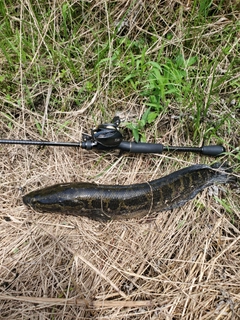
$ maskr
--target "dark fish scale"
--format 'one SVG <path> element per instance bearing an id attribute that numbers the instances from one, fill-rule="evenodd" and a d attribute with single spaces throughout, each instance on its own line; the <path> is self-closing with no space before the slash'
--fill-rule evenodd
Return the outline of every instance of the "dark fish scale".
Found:
<path id="1" fill-rule="evenodd" d="M 80 216 L 86 216 L 92 219 L 105 221 L 113 219 L 117 220 L 143 216 L 152 212 L 168 210 L 179 207 L 196 196 L 201 191 L 205 188 L 215 183 L 226 183 L 232 181 L 233 177 L 228 174 L 228 167 L 214 164 L 214 167 L 203 165 L 195 165 L 179 170 L 159 179 L 144 183 L 129 185 L 99 185 L 92 183 L 66 183 L 55 185 L 29 193 L 23 197 L 23 202 L 37 211 L 44 212 L 51 212 L 69 214 Z"/>

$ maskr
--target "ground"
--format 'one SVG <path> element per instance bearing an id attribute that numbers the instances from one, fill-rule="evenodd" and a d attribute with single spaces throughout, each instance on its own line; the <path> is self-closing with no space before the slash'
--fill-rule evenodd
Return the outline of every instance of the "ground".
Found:
<path id="1" fill-rule="evenodd" d="M 168 212 L 157 212 L 151 217 L 103 223 L 80 217 L 35 212 L 23 205 L 22 196 L 32 190 L 63 182 L 86 181 L 104 184 L 133 184 L 159 178 L 186 166 L 201 163 L 228 162 L 237 180 L 240 176 L 239 125 L 239 85 L 240 73 L 239 46 L 240 30 L 239 26 L 240 10 L 238 1 L 78 1 L 25 1 L 15 4 L 10 1 L 0 1 L 0 102 L 0 139 L 23 139 L 74 142 L 81 142 L 83 134 L 91 134 L 91 129 L 102 123 L 110 122 L 116 114 L 122 118 L 121 129 L 125 140 L 136 140 L 180 146 L 224 145 L 226 152 L 216 159 L 194 153 L 132 154 L 115 151 L 84 150 L 77 148 L 1 144 L 0 215 L 0 319 L 7 319 L 193 319 L 237 319 L 240 315 L 240 272 L 239 267 L 240 221 L 239 180 L 232 184 L 225 184 L 206 189 L 182 207 Z"/>

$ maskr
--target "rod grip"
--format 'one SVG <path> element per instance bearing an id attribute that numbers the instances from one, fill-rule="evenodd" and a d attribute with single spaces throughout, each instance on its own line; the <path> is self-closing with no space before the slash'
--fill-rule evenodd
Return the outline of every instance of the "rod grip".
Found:
<path id="1" fill-rule="evenodd" d="M 140 142 L 140 143 L 131 142 L 123 141 L 119 144 L 118 148 L 121 150 L 129 152 L 138 153 L 156 153 L 161 154 L 163 151 L 163 146 L 162 144 L 144 143 Z"/>
<path id="2" fill-rule="evenodd" d="M 203 146 L 201 149 L 201 153 L 204 155 L 213 156 L 215 157 L 220 155 L 225 152 L 225 148 L 223 146 L 219 145 L 210 145 L 206 146 Z"/>

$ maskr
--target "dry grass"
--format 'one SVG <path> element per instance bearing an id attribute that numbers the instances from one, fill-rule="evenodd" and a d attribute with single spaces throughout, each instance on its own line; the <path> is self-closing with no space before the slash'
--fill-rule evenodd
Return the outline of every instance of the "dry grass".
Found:
<path id="1" fill-rule="evenodd" d="M 105 223 L 100 223 L 83 218 L 38 213 L 28 210 L 22 203 L 22 195 L 36 188 L 67 181 L 93 181 L 111 184 L 127 184 L 148 181 L 172 172 L 189 164 L 212 161 L 196 155 L 139 155 L 111 153 L 100 153 L 64 148 L 43 148 L 11 145 L 0 147 L 1 166 L 0 201 L 0 319 L 159 319 L 166 320 L 189 319 L 238 319 L 240 315 L 240 232 L 239 187 L 222 186 L 218 191 L 218 197 L 224 202 L 220 203 L 206 190 L 183 207 L 169 212 L 159 212 L 155 218 Z M 29 84 L 30 97 L 40 106 L 36 111 L 27 105 L 28 97 L 23 88 L 24 67 L 20 65 L 16 78 L 20 81 L 11 103 L 1 91 L 2 111 L 0 121 L 0 133 L 5 138 L 22 138 L 41 139 L 36 122 L 40 123 L 45 140 L 81 141 L 82 132 L 86 133 L 103 118 L 110 120 L 116 111 L 128 119 L 141 116 L 145 105 L 136 92 L 124 97 L 125 90 L 120 89 L 114 94 L 111 90 L 111 83 L 118 75 L 118 67 L 103 70 L 101 82 L 92 95 L 88 93 L 80 108 L 73 104 L 73 93 L 84 83 L 70 78 L 69 85 L 58 76 L 59 83 L 53 89 L 50 84 Z M 130 11 L 130 24 L 127 31 L 133 39 L 137 38 L 159 9 L 161 18 L 158 26 L 163 32 L 154 46 L 149 48 L 149 54 L 159 51 L 164 33 L 173 30 L 175 35 L 169 45 L 169 50 L 180 43 L 183 31 L 181 22 L 169 18 L 180 5 L 180 1 L 172 1 L 157 8 L 155 1 L 142 2 L 141 10 Z M 171 101 L 168 113 L 160 115 L 152 127 L 147 129 L 149 137 L 159 143 L 188 145 L 192 143 L 192 137 L 185 132 L 186 122 L 173 120 L 183 111 L 188 119 L 188 110 L 178 109 L 177 104 Z M 130 1 L 117 1 L 106 18 L 106 1 L 91 3 L 92 25 L 96 24 L 96 29 L 109 31 L 110 25 L 116 19 L 121 19 L 129 6 Z M 237 112 L 230 122 L 237 136 L 230 135 L 227 124 L 222 127 L 222 139 L 228 146 L 237 146 L 239 123 Z M 93 48 L 95 39 L 89 35 L 88 42 L 83 45 L 85 52 L 94 59 Z M 222 113 L 232 113 L 231 107 L 224 102 L 219 112 L 213 114 L 213 120 Z M 66 105 L 65 110 L 53 108 L 53 97 L 58 95 L 58 101 Z M 54 15 L 55 10 L 46 22 L 45 31 L 50 27 L 50 21 L 54 18 L 56 29 L 59 16 Z M 233 167 L 240 168 L 229 150 L 229 154 L 223 157 L 222 161 L 231 159 Z M 186 2 L 182 8 L 183 15 L 190 10 L 191 1 Z M 202 55 L 203 46 L 193 47 L 193 51 Z M 208 32 L 214 33 L 217 26 L 208 24 Z M 201 29 L 201 37 L 207 36 L 207 26 Z M 9 110 L 13 116 L 10 127 L 7 115 Z M 6 68 L 6 61 L 0 56 L 1 67 Z M 230 62 L 221 58 L 221 68 Z M 26 1 L 26 8 L 21 1 L 24 13 L 30 1 Z M 227 22 L 219 18 L 215 21 L 222 21 L 222 29 Z M 103 108 L 110 105 L 109 115 Z M 154 135 L 161 129 L 161 138 Z M 40 43 L 37 44 L 36 55 L 40 50 Z M 215 56 L 220 58 L 217 45 Z M 161 29 L 165 15 L 168 19 Z M 14 99 L 22 101 L 20 107 Z M 49 39 L 42 37 L 41 44 Z M 87 32 L 85 26 L 79 33 Z M 56 1 L 56 8 L 63 3 Z M 226 20 L 230 16 L 226 9 Z M 34 55 L 32 63 L 38 58 Z M 149 28 L 146 32 L 155 32 Z M 234 173 L 239 177 L 239 171 Z"/>
<path id="2" fill-rule="evenodd" d="M 101 183 L 130 183 L 152 179 L 160 176 L 163 169 L 167 173 L 172 171 L 171 162 L 163 157 L 135 156 L 124 155 L 119 158 L 108 153 L 98 164 L 99 154 L 58 148 L 46 148 L 38 151 L 33 147 L 8 146 L 1 148 L 2 170 L 1 187 L 3 193 L 1 200 L 1 316 L 5 319 L 28 319 L 32 318 L 79 319 L 170 319 L 236 319 L 240 311 L 240 291 L 239 244 L 240 240 L 238 203 L 239 197 L 225 185 L 221 193 L 223 198 L 228 199 L 232 206 L 232 213 L 235 217 L 235 222 L 209 194 L 206 189 L 199 197 L 182 208 L 168 213 L 160 213 L 151 221 L 135 220 L 103 224 L 83 218 L 69 217 L 31 212 L 21 203 L 22 187 L 24 191 L 62 181 L 91 180 L 101 172 L 101 176 L 96 180 Z M 179 168 L 184 165 L 179 161 Z"/>

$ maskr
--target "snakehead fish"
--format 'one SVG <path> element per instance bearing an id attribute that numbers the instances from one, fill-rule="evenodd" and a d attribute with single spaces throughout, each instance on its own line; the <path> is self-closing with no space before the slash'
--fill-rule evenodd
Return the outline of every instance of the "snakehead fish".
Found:
<path id="1" fill-rule="evenodd" d="M 113 220 L 117 220 L 142 217 L 149 214 L 166 210 L 170 210 L 181 206 L 188 201 L 192 199 L 205 188 L 216 183 L 227 183 L 233 181 L 233 176 L 228 173 L 228 166 L 217 164 L 211 166 L 201 164 L 189 166 L 158 179 L 143 183 L 127 185 L 100 185 L 92 183 L 84 182 L 62 183 L 31 192 L 23 197 L 23 202 L 37 211 L 68 214 L 80 216 L 86 216 L 92 219 L 102 221 Z"/>

